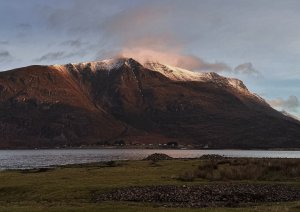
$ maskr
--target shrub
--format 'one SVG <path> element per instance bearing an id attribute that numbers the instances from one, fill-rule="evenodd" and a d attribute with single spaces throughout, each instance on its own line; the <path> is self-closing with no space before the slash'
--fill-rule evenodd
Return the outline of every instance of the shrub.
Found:
<path id="1" fill-rule="evenodd" d="M 195 173 L 195 172 L 187 171 L 185 172 L 177 178 L 179 179 L 177 180 L 190 182 L 195 181 L 193 180 L 197 177 Z"/>
<path id="2" fill-rule="evenodd" d="M 197 169 L 192 172 L 186 172 L 179 177 L 183 179 L 196 178 L 200 178 L 214 181 L 215 180 L 274 180 L 295 179 L 300 178 L 300 159 L 262 159 L 240 158 L 236 159 L 210 160 L 203 160 Z"/>
<path id="3" fill-rule="evenodd" d="M 115 161 L 107 161 L 109 162 L 105 162 L 105 165 L 109 167 L 116 167 L 121 165 Z"/>

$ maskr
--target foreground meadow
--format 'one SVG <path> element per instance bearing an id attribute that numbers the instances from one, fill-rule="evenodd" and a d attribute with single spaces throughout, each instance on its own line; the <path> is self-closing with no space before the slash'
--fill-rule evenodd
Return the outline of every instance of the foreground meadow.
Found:
<path id="1" fill-rule="evenodd" d="M 146 188 L 150 189 L 154 186 L 158 188 L 189 188 L 195 186 L 215 186 L 220 187 L 230 185 L 261 185 L 274 187 L 283 185 L 296 189 L 300 189 L 300 159 L 224 159 L 183 159 L 161 160 L 125 161 L 62 166 L 48 169 L 18 170 L 4 171 L 0 172 L 0 211 L 124 211 L 254 211 L 300 211 L 300 199 L 291 201 L 275 202 L 256 202 L 225 206 L 221 205 L 209 206 L 202 208 L 192 208 L 188 205 L 183 205 L 179 207 L 162 202 L 145 200 L 132 197 L 136 199 L 126 199 L 113 196 L 113 192 L 117 189 L 137 188 L 142 189 Z M 112 194 L 104 199 L 100 199 L 104 194 Z"/>

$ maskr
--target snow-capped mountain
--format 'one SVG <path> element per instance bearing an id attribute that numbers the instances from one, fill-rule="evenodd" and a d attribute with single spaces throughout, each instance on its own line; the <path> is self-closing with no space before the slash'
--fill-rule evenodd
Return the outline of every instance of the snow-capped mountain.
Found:
<path id="1" fill-rule="evenodd" d="M 0 147 L 44 147 L 112 144 L 117 141 L 123 140 L 127 144 L 162 144 L 172 141 L 183 145 L 187 144 L 198 147 L 208 146 L 214 148 L 262 148 L 285 147 L 299 147 L 300 129 L 299 122 L 274 110 L 260 97 L 250 92 L 241 80 L 223 77 L 215 73 L 198 73 L 156 62 L 149 62 L 142 64 L 130 58 L 118 58 L 85 63 L 45 66 L 31 66 L 0 73 Z"/>

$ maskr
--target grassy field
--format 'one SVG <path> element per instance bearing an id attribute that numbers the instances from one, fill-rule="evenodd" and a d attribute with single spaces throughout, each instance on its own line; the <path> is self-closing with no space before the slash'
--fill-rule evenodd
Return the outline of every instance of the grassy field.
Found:
<path id="1" fill-rule="evenodd" d="M 165 208 L 150 204 L 146 204 L 131 202 L 106 202 L 98 203 L 92 200 L 94 195 L 103 192 L 109 191 L 115 188 L 131 186 L 160 185 L 189 185 L 230 181 L 230 179 L 210 179 L 207 177 L 196 176 L 191 180 L 183 180 L 179 178 L 192 170 L 196 170 L 208 162 L 201 160 L 169 160 L 152 163 L 151 161 L 126 161 L 106 164 L 100 163 L 81 165 L 76 165 L 61 167 L 49 170 L 11 171 L 6 171 L 0 172 L 0 211 L 242 211 L 300 211 L 300 202 L 274 203 L 262 204 L 244 208 L 208 208 L 200 209 L 178 208 Z M 277 177 L 273 177 L 269 179 L 265 178 L 257 180 L 248 179 L 245 181 L 238 180 L 238 182 L 269 183 L 285 183 L 300 186 L 300 178 L 293 176 L 284 176 L 283 178 Z M 218 165 L 228 166 L 228 163 L 221 164 Z"/>

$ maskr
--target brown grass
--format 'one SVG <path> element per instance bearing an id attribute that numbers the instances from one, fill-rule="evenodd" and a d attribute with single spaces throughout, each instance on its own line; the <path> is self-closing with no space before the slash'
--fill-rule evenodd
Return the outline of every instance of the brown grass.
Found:
<path id="1" fill-rule="evenodd" d="M 224 180 L 262 180 L 271 181 L 292 180 L 296 180 L 300 178 L 300 159 L 261 159 L 243 158 L 238 159 L 234 159 L 212 160 L 205 160 L 200 164 L 196 170 L 187 171 L 180 175 L 178 180 L 187 181 L 192 181 L 197 178 L 205 179 L 213 181 Z"/>

